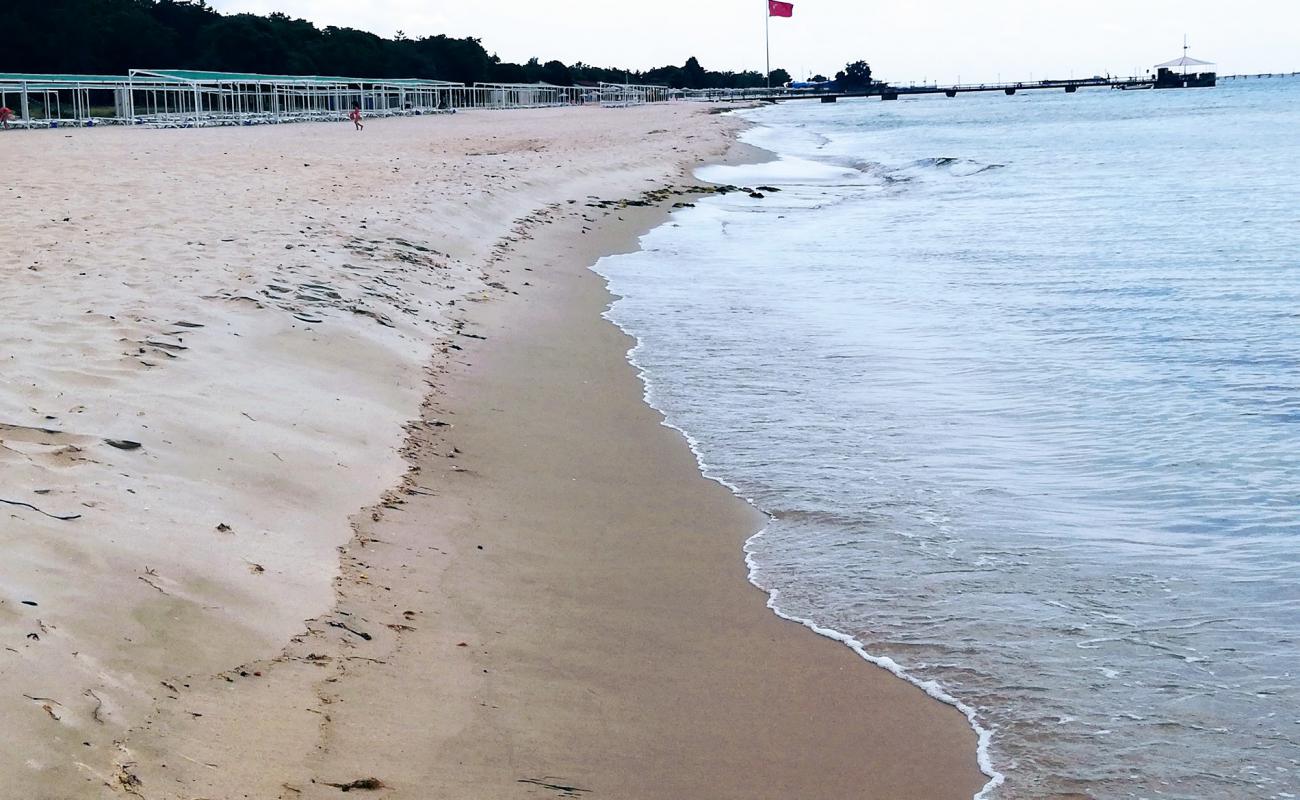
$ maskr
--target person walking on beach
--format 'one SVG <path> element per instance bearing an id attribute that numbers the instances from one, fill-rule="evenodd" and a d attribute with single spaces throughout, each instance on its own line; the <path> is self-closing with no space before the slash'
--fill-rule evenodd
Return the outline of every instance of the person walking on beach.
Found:
<path id="1" fill-rule="evenodd" d="M 362 116 L 360 104 L 355 104 L 354 102 L 353 108 L 348 117 L 354 122 L 355 128 L 358 132 L 364 130 L 364 124 L 361 122 Z"/>
<path id="2" fill-rule="evenodd" d="M 0 106 L 0 125 L 2 125 L 4 129 L 8 129 L 10 120 L 13 118 L 14 114 L 12 110 L 6 106 Z"/>

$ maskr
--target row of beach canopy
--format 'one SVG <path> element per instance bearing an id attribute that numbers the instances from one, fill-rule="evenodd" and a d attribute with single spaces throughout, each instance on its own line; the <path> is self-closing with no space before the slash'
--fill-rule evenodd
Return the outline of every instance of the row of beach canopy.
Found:
<path id="1" fill-rule="evenodd" d="M 343 119 L 356 106 L 367 116 L 390 116 L 450 113 L 462 109 L 511 109 L 593 104 L 616 107 L 666 101 L 675 96 L 667 87 L 604 83 L 582 86 L 561 86 L 543 83 L 477 83 L 473 85 L 426 79 L 385 79 L 172 70 L 133 69 L 125 76 L 57 74 L 0 74 L 0 105 L 14 111 L 11 127 L 46 127 L 121 124 L 160 127 L 194 127 L 216 125 L 241 125 Z"/>

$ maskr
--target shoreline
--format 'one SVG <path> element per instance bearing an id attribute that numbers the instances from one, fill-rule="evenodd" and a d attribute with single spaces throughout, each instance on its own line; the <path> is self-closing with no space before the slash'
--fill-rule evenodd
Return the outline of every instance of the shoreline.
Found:
<path id="1" fill-rule="evenodd" d="M 739 499 L 752 506 L 763 520 L 762 527 L 746 539 L 742 548 L 749 583 L 765 595 L 767 608 L 780 618 L 802 626 L 821 636 L 846 646 L 872 666 L 882 669 L 919 688 L 936 701 L 953 707 L 963 715 L 976 736 L 976 755 L 979 768 L 987 781 L 973 799 L 982 800 L 1005 783 L 1006 777 L 993 763 L 991 752 L 993 731 L 981 724 L 976 709 L 950 693 L 938 683 L 915 676 L 891 657 L 875 655 L 856 637 L 822 625 L 811 619 L 791 614 L 780 607 L 780 589 L 765 587 L 759 579 L 760 567 L 754 557 L 753 544 L 766 534 L 773 517 L 752 498 L 745 496 L 740 489 L 710 470 L 696 441 L 689 432 L 668 421 L 666 412 L 653 402 L 653 391 L 647 370 L 636 358 L 636 352 L 642 345 L 641 338 L 615 320 L 612 305 L 601 315 L 635 343 L 625 357 L 645 387 L 643 401 L 663 417 L 662 424 L 680 434 L 693 455 L 700 473 L 705 478 L 719 483 Z M 686 172 L 691 176 L 699 167 L 719 165 L 735 166 L 778 160 L 782 154 L 745 141 L 744 134 L 760 124 L 736 113 L 746 124 L 737 133 L 728 157 L 705 162 Z M 592 269 L 609 285 L 608 279 L 593 265 Z M 610 290 L 612 302 L 620 297 Z"/>
<path id="2" fill-rule="evenodd" d="M 739 580 L 734 588 L 768 635 L 780 638 L 779 649 L 811 648 L 797 656 L 783 653 L 800 666 L 796 669 L 787 661 L 742 685 L 731 701 L 712 704 L 694 723 L 716 714 L 734 714 L 748 696 L 763 696 L 765 681 L 783 683 L 804 670 L 828 667 L 808 660 L 841 661 L 828 671 L 841 686 L 818 686 L 819 696 L 804 695 L 769 717 L 790 727 L 754 726 L 739 751 L 747 758 L 736 771 L 718 772 L 709 763 L 675 787 L 651 786 L 625 774 L 620 785 L 592 793 L 631 797 L 791 797 L 974 797 L 987 785 L 976 759 L 961 757 L 959 742 L 976 738 L 961 710 L 902 676 L 870 668 L 879 665 L 850 651 L 820 628 L 812 641 L 801 641 L 810 627 L 778 616 L 756 602 L 771 595 L 749 580 L 746 544 L 765 530 L 768 517 L 724 482 L 701 469 L 699 458 L 686 433 L 670 425 L 648 400 L 646 379 L 631 354 L 637 340 L 610 320 L 607 312 L 614 298 L 604 277 L 592 268 L 598 258 L 638 249 L 640 235 L 668 221 L 671 210 L 667 201 L 655 209 L 630 209 L 641 220 L 629 226 L 620 219 L 613 243 L 591 248 L 567 265 L 581 270 L 574 282 L 590 284 L 582 290 L 590 324 L 606 328 L 607 356 L 624 371 L 625 391 L 634 397 L 638 446 L 654 437 L 674 453 L 675 468 L 688 471 L 682 480 L 697 486 L 724 518 L 716 534 L 730 527 L 723 547 Z M 862 763 L 858 746 L 866 739 L 881 747 L 881 726 L 846 717 L 839 699 L 868 695 L 874 708 L 883 700 L 914 729 L 892 731 L 887 749 Z M 763 161 L 774 156 L 767 151 L 737 142 L 725 162 Z M 743 643 L 718 654 L 731 667 L 750 655 Z M 661 767 L 683 769 L 690 746 L 681 746 Z M 745 736 L 713 722 L 711 735 Z M 776 752 L 793 749 L 802 755 L 796 762 L 784 761 Z M 684 734 L 683 719 L 672 719 L 668 726 Z M 888 774 L 899 762 L 907 765 L 900 776 Z M 546 333 L 552 336 L 554 320 L 547 314 Z M 693 165 L 682 178 L 692 183 Z M 593 335 L 587 324 L 576 323 L 585 329 L 583 336 Z M 501 355 L 484 352 L 481 358 L 492 359 Z M 609 783 L 608 774 L 592 776 Z M 643 675 L 623 679 L 629 685 Z"/>
<path id="3" fill-rule="evenodd" d="M 475 797 L 551 796 L 567 788 L 624 797 L 736 796 L 972 796 L 982 783 L 966 721 L 910 684 L 869 668 L 843 647 L 779 619 L 756 601 L 761 595 L 743 579 L 743 542 L 761 526 L 754 509 L 699 473 L 688 447 L 642 399 L 643 386 L 626 359 L 628 337 L 600 316 L 611 298 L 603 280 L 588 268 L 598 257 L 636 246 L 638 234 L 666 219 L 671 199 L 644 207 L 605 208 L 555 198 L 495 222 L 506 230 L 477 262 L 465 252 L 465 271 L 482 270 L 482 290 L 464 282 L 423 376 L 428 394 L 400 452 L 408 469 L 401 485 L 353 518 L 354 538 L 341 548 L 333 610 L 309 622 L 281 653 L 212 675 L 165 682 L 147 718 L 114 741 L 116 771 L 84 780 L 143 796 L 329 797 L 375 778 L 382 797 L 424 797 L 439 790 Z M 631 170 L 615 181 L 605 174 L 583 176 L 584 184 L 626 186 L 605 200 L 638 196 Z M 843 715 L 844 691 L 874 709 L 870 721 Z M 578 584 L 556 580 L 546 563 L 583 576 Z M 611 544 L 600 538 L 630 527 L 645 534 Z M 726 536 L 691 535 L 701 518 Z M 864 741 L 879 757 L 860 774 Z M 418 246 L 428 232 L 393 229 Z M 660 535 L 695 556 L 665 550 Z M 790 679 L 825 681 L 794 691 Z M 471 241 L 481 221 L 458 234 Z M 581 422 L 565 419 L 580 404 Z M 692 609 L 673 605 L 693 596 Z"/>
<path id="4" fill-rule="evenodd" d="M 650 379 L 645 367 L 636 360 L 635 354 L 641 343 L 640 338 L 612 318 L 612 309 L 607 309 L 601 316 L 635 343 L 626 354 L 627 361 L 644 385 L 643 401 L 663 418 L 661 424 L 679 434 L 694 457 L 701 476 L 724 487 L 739 500 L 750 505 L 761 521 L 761 527 L 743 541 L 742 554 L 748 573 L 746 577 L 749 583 L 766 597 L 766 606 L 775 616 L 808 629 L 818 635 L 847 647 L 869 665 L 883 670 L 920 689 L 937 702 L 953 707 L 963 715 L 976 736 L 976 762 L 986 782 L 974 796 L 974 800 L 982 800 L 1005 783 L 1005 775 L 996 768 L 991 757 L 992 730 L 980 724 L 976 710 L 947 691 L 935 682 L 916 677 L 891 657 L 872 654 L 858 638 L 835 629 L 823 626 L 811 619 L 791 614 L 780 607 L 780 589 L 765 587 L 758 577 L 760 568 L 754 557 L 753 544 L 767 533 L 773 517 L 751 498 L 744 495 L 740 489 L 710 470 L 696 441 L 689 432 L 668 421 L 666 413 L 653 402 Z M 767 160 L 759 154 L 777 155 L 762 148 L 737 141 L 737 146 L 756 151 L 744 160 Z M 619 296 L 611 291 L 611 298 L 616 301 Z M 738 163 L 731 160 L 713 163 Z"/>

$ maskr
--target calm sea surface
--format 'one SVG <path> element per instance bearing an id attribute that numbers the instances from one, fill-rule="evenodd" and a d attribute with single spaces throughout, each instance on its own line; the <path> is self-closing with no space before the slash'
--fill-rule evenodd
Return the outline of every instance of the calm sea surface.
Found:
<path id="1" fill-rule="evenodd" d="M 774 519 L 749 548 L 754 575 L 780 612 L 853 638 L 863 650 L 965 705 L 988 738 L 989 798 L 1291 798 L 1300 789 L 1300 80 L 1231 82 L 1213 90 L 1057 93 L 790 104 L 754 112 L 746 140 L 780 154 L 770 165 L 705 168 L 705 180 L 781 189 L 761 200 L 739 194 L 705 200 L 644 238 L 644 252 L 603 260 L 598 267 L 620 297 L 610 316 L 641 340 L 632 358 L 646 373 L 650 400 L 691 437 L 708 474 L 728 482 Z"/>

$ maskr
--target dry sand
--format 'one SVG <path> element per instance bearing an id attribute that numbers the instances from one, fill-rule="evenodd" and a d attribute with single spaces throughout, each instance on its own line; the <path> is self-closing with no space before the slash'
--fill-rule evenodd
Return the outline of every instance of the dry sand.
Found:
<path id="1" fill-rule="evenodd" d="M 699 475 L 686 445 L 643 404 L 622 335 L 597 315 L 609 298 L 588 265 L 656 220 L 654 209 L 591 209 L 588 197 L 627 198 L 680 179 L 680 167 L 724 152 L 736 122 L 683 107 L 490 113 L 373 122 L 362 135 L 341 124 L 193 131 L 48 131 L 5 136 L 0 145 L 17 178 L 6 189 L 1 263 L 5 381 L 0 391 L 0 498 L 33 506 L 0 505 L 0 799 L 96 797 L 128 792 L 151 798 L 333 797 L 352 780 L 377 777 L 389 798 L 557 796 L 567 786 L 608 797 L 971 797 L 982 781 L 974 763 L 974 738 L 961 716 L 833 643 L 772 616 L 745 580 L 739 545 L 760 522 L 748 507 Z"/>

